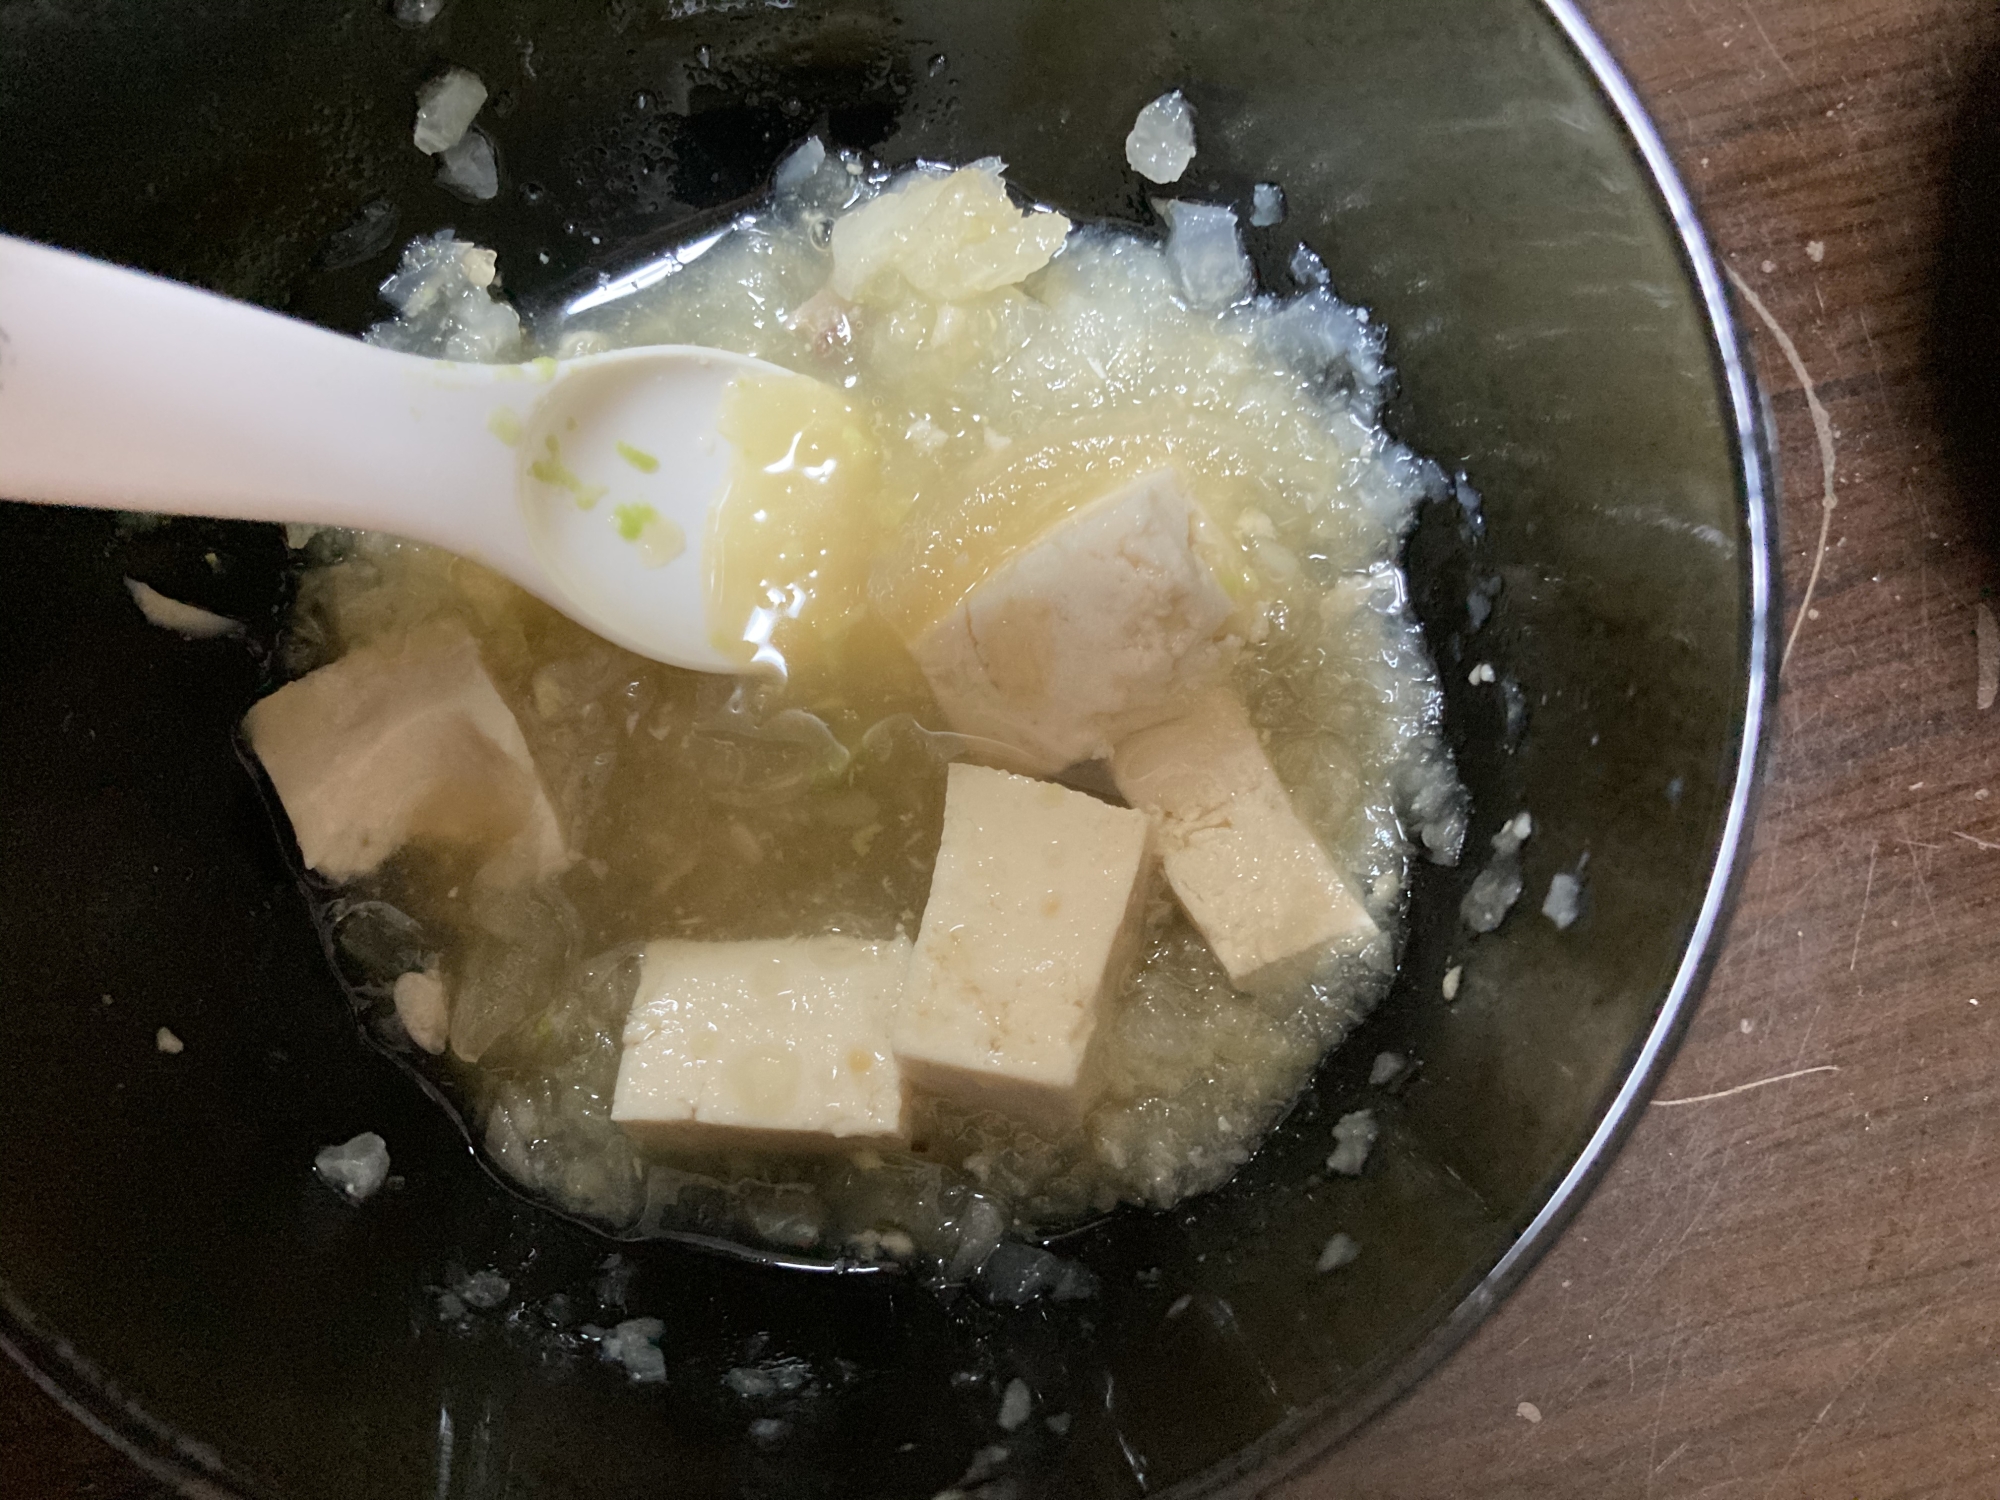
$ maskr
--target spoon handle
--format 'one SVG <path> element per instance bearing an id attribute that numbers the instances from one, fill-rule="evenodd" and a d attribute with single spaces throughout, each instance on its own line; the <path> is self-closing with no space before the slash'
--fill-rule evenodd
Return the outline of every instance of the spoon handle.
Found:
<path id="1" fill-rule="evenodd" d="M 535 565 L 514 505 L 515 455 L 485 427 L 521 377 L 520 368 L 456 365 L 388 351 L 207 292 L 0 235 L 0 496 L 51 503 L 386 530 L 448 545 L 514 573 Z"/>

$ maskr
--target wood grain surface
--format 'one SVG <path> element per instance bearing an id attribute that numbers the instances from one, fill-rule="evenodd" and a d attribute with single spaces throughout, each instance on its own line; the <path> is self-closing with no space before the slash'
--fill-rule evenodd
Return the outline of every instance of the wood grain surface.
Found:
<path id="1" fill-rule="evenodd" d="M 1280 1491 L 1289 1500 L 1625 1500 L 1828 1500 L 2000 1495 L 2000 976 L 1989 950 L 2000 922 L 2000 769 L 1991 711 L 1977 708 L 1976 608 L 1999 575 L 1986 508 L 2000 510 L 2000 486 L 1964 482 L 1947 460 L 1933 321 L 1954 144 L 1967 128 L 1981 66 L 2000 66 L 2000 11 L 1991 0 L 1586 0 L 1586 9 L 1636 81 L 1694 192 L 1720 254 L 1790 341 L 1831 426 L 1836 493 L 1815 593 L 1789 660 L 1751 870 L 1718 971 L 1659 1097 L 1572 1229 L 1466 1348 L 1345 1448 Z M 0 1493 L 32 1499 L 156 1500 L 165 1493 L 86 1433 L 0 1360 Z M 1822 518 L 1822 459 L 1806 389 L 1772 330 L 1746 306 L 1781 438 L 1787 631 L 1814 569 Z"/>

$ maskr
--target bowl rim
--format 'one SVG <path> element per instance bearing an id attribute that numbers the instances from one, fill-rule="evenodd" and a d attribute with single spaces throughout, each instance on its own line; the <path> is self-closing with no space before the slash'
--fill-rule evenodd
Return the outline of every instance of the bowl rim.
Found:
<path id="1" fill-rule="evenodd" d="M 1663 1003 L 1581 1151 L 1530 1221 L 1487 1271 L 1464 1292 L 1445 1319 L 1361 1395 L 1332 1411 L 1308 1409 L 1235 1457 L 1164 1492 L 1163 1500 L 1251 1497 L 1311 1467 L 1409 1392 L 1463 1343 L 1533 1268 L 1578 1213 L 1638 1123 L 1684 1035 L 1718 959 L 1748 866 L 1779 689 L 1779 578 L 1774 564 L 1780 488 L 1773 417 L 1755 366 L 1749 332 L 1685 183 L 1637 91 L 1574 0 L 1535 0 L 1589 74 L 1672 222 L 1683 266 L 1698 289 L 1725 411 L 1745 529 L 1741 576 L 1748 604 L 1740 646 L 1745 698 L 1729 800 L 1699 914 Z"/>
<path id="2" fill-rule="evenodd" d="M 1697 920 L 1664 1001 L 1585 1145 L 1525 1228 L 1460 1298 L 1443 1321 L 1362 1394 L 1333 1411 L 1309 1409 L 1223 1463 L 1163 1493 L 1165 1497 L 1249 1497 L 1308 1468 L 1409 1392 L 1462 1343 L 1525 1277 L 1573 1219 L 1636 1126 L 1655 1087 L 1673 1058 L 1718 958 L 1745 874 L 1778 691 L 1778 580 L 1774 566 L 1779 484 L 1771 416 L 1754 365 L 1748 332 L 1687 188 L 1635 88 L 1573 0 L 1534 0 L 1582 65 L 1618 124 L 1672 224 L 1683 266 L 1698 290 L 1721 388 L 1746 534 L 1741 573 L 1749 603 L 1740 647 L 1746 693 L 1728 806 Z M 0 1277 L 0 1352 L 77 1422 L 185 1500 L 257 1500 L 258 1491 L 210 1450 L 152 1418 L 66 1340 L 41 1324 Z"/>

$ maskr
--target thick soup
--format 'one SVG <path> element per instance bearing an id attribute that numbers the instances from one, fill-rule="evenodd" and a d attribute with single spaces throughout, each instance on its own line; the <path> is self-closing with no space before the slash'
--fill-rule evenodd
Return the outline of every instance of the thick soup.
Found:
<path id="1" fill-rule="evenodd" d="M 697 675 L 629 655 L 470 562 L 380 535 L 312 538 L 291 643 L 302 678 L 258 706 L 246 724 L 315 869 L 339 888 L 323 909 L 387 1044 L 435 1054 L 496 1162 L 535 1195 L 621 1235 L 692 1231 L 827 1257 L 897 1257 L 963 1275 L 1004 1232 L 1035 1233 L 1122 1202 L 1162 1206 L 1218 1185 L 1241 1165 L 1392 977 L 1411 861 L 1457 859 L 1465 800 L 1437 731 L 1440 698 L 1396 561 L 1416 504 L 1444 478 L 1382 432 L 1383 339 L 1301 246 L 1290 296 L 1259 292 L 1228 208 L 1162 203 L 1166 237 L 1084 225 L 1013 200 L 996 162 L 889 174 L 810 142 L 784 164 L 769 203 L 723 232 L 527 331 L 494 292 L 494 258 L 445 234 L 413 244 L 387 291 L 402 313 L 370 337 L 416 352 L 511 360 L 656 343 L 702 343 L 762 356 L 802 378 L 742 380 L 723 413 L 734 473 L 715 520 L 709 615 L 743 674 Z M 689 542 L 616 485 L 581 482 L 552 441 L 536 477 L 661 562 Z"/>

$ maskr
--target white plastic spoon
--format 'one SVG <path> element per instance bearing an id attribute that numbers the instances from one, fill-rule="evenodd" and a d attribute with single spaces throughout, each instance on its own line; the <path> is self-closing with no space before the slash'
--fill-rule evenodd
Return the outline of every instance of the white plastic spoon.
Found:
<path id="1" fill-rule="evenodd" d="M 654 659 L 709 672 L 741 668 L 709 638 L 704 551 L 712 508 L 724 492 L 734 451 L 716 430 L 723 391 L 738 376 L 789 373 L 753 358 L 689 345 L 637 348 L 560 362 L 497 366 L 435 360 L 388 351 L 209 293 L 0 235 L 0 496 L 49 503 L 379 530 L 438 545 L 498 571 L 609 640 Z M 636 540 L 624 535 L 645 512 L 623 507 L 649 507 L 656 518 Z"/>

